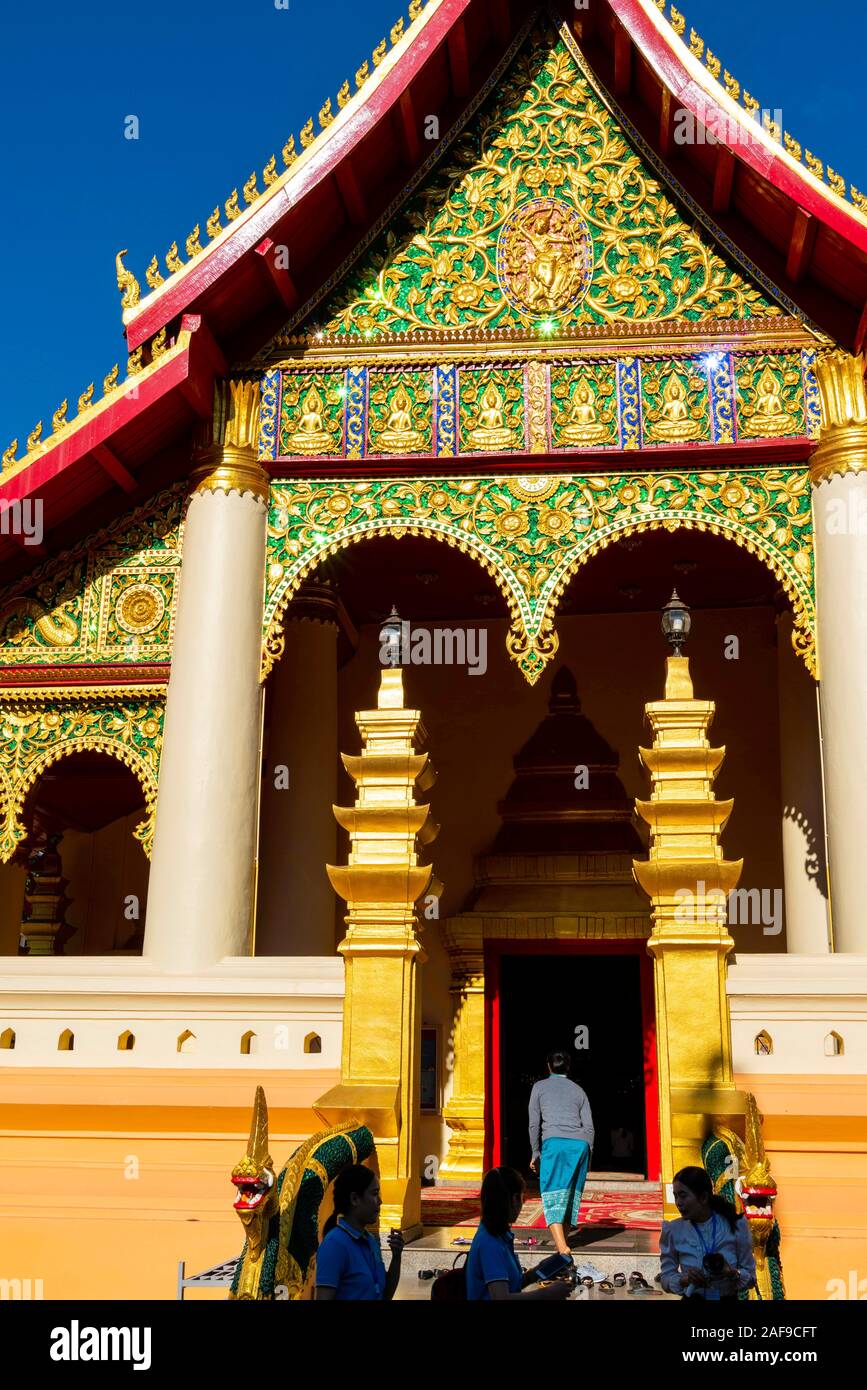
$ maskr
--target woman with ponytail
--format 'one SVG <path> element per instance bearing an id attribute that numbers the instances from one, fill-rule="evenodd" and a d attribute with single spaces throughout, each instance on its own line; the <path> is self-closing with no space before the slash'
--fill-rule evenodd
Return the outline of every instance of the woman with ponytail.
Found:
<path id="1" fill-rule="evenodd" d="M 370 1168 L 357 1164 L 341 1170 L 333 1184 L 334 1213 L 327 1219 L 317 1255 L 316 1272 L 316 1301 L 349 1300 L 373 1301 L 392 1299 L 400 1278 L 403 1239 L 399 1232 L 391 1231 L 388 1242 L 392 1257 L 387 1275 L 382 1261 L 379 1240 L 366 1229 L 377 1221 L 381 1207 L 380 1184 L 377 1176 Z"/>
<path id="2" fill-rule="evenodd" d="M 535 1272 L 523 1270 L 514 1251 L 514 1238 L 511 1228 L 521 1209 L 524 1198 L 524 1181 L 516 1171 L 507 1167 L 499 1167 L 490 1170 L 484 1177 L 481 1190 L 481 1220 L 470 1249 L 466 1267 L 466 1295 L 468 1300 L 498 1301 L 508 1299 L 560 1301 L 571 1296 L 571 1285 L 559 1280 L 544 1286 L 537 1285 Z"/>
<path id="3" fill-rule="evenodd" d="M 661 1273 L 660 1283 L 667 1292 L 680 1293 L 683 1297 L 710 1300 L 734 1299 L 755 1283 L 755 1263 L 751 1235 L 746 1220 L 728 1201 L 714 1193 L 710 1177 L 702 1167 L 686 1167 L 675 1175 L 672 1193 L 681 1218 L 663 1223 L 660 1239 Z"/>

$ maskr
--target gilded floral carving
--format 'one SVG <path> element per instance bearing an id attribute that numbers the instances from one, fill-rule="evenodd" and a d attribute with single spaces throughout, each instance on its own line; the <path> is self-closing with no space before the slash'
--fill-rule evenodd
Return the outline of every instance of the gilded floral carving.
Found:
<path id="1" fill-rule="evenodd" d="M 324 335 L 354 334 L 368 340 L 384 332 L 522 327 L 555 314 L 561 327 L 616 321 L 742 319 L 779 313 L 778 307 L 754 286 L 674 202 L 597 93 L 577 52 L 545 22 L 536 27 L 508 70 L 438 168 L 382 234 L 363 263 L 351 272 L 321 317 Z"/>
<path id="2" fill-rule="evenodd" d="M 761 470 L 531 476 L 279 481 L 272 486 L 268 534 L 268 575 L 265 612 L 263 669 L 266 674 L 282 651 L 282 617 L 299 583 L 327 555 L 376 535 L 423 535 L 442 540 L 473 556 L 497 582 L 510 614 L 509 650 L 530 682 L 535 681 L 556 649 L 555 615 L 560 598 L 575 572 L 595 554 L 619 538 L 658 527 L 706 530 L 729 538 L 760 558 L 782 583 L 795 615 L 793 643 L 811 671 L 816 674 L 812 523 L 809 484 L 803 467 Z"/>

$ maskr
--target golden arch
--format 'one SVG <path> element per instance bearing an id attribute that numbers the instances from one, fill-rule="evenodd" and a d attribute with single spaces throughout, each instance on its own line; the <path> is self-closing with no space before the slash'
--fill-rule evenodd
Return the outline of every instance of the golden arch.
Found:
<path id="1" fill-rule="evenodd" d="M 105 737 L 93 735 L 82 738 L 74 738 L 48 749 L 33 759 L 11 787 L 7 774 L 2 773 L 2 801 L 0 805 L 0 862 L 8 862 L 18 844 L 26 837 L 27 831 L 21 819 L 28 794 L 49 767 L 75 752 L 93 751 L 104 753 L 125 765 L 135 776 L 145 796 L 146 817 L 136 828 L 134 834 L 141 842 L 146 854 L 150 857 L 152 847 L 157 793 L 157 777 L 145 759 L 132 748 Z"/>
<path id="2" fill-rule="evenodd" d="M 817 677 L 815 642 L 815 606 L 808 588 L 787 563 L 784 556 L 771 544 L 760 537 L 744 533 L 743 529 L 721 519 L 709 521 L 706 517 L 683 515 L 674 518 L 661 514 L 648 514 L 639 522 L 629 522 L 613 526 L 609 532 L 580 545 L 566 555 L 552 576 L 541 597 L 544 605 L 540 619 L 540 629 L 547 630 L 552 627 L 557 608 L 570 581 L 580 568 L 612 544 L 633 534 L 662 529 L 672 532 L 678 529 L 708 531 L 730 540 L 758 557 L 780 582 L 792 607 L 794 622 L 792 642 L 795 651 L 804 661 L 813 676 Z"/>
<path id="3" fill-rule="evenodd" d="M 652 529 L 696 529 L 727 537 L 762 560 L 783 586 L 794 611 L 793 646 L 816 676 L 812 517 L 808 477 L 803 467 L 749 471 L 678 473 L 501 476 L 401 479 L 281 480 L 272 485 L 268 533 L 268 564 L 264 626 L 263 679 L 283 651 L 282 619 L 295 590 L 322 558 L 374 535 L 420 535 L 440 540 L 473 556 L 495 581 L 507 602 L 511 620 L 506 646 L 530 683 L 534 683 L 559 646 L 553 617 L 570 578 L 592 556 L 619 538 Z"/>
<path id="4" fill-rule="evenodd" d="M 326 557 L 350 546 L 376 537 L 387 536 L 398 539 L 407 536 L 420 536 L 442 542 L 471 556 L 494 580 L 508 607 L 512 625 L 508 641 L 510 652 L 516 656 L 524 633 L 522 611 L 526 604 L 523 588 L 518 577 L 492 549 L 471 536 L 458 534 L 454 530 L 410 519 L 381 518 L 373 520 L 356 530 L 338 532 L 332 537 L 317 543 L 292 570 L 284 574 L 266 609 L 267 627 L 264 646 L 262 676 L 263 680 L 283 654 L 285 643 L 283 625 L 286 610 L 303 581 Z M 557 640 L 555 636 L 551 656 L 556 649 Z M 514 637 L 516 646 L 514 651 L 511 644 Z"/>

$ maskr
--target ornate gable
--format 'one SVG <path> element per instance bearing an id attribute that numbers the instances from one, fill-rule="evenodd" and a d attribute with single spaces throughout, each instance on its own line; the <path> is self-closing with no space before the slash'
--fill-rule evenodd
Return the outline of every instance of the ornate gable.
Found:
<path id="1" fill-rule="evenodd" d="M 757 288 L 763 277 L 736 263 L 734 247 L 724 252 L 701 224 L 698 209 L 673 201 L 638 134 L 615 118 L 565 26 L 559 33 L 543 20 L 519 41 L 517 52 L 430 177 L 390 222 L 307 327 L 328 338 L 378 339 L 387 334 L 548 331 L 569 336 L 591 325 L 762 319 L 782 312 L 772 285 Z M 309 305 L 275 344 L 288 346 Z"/>

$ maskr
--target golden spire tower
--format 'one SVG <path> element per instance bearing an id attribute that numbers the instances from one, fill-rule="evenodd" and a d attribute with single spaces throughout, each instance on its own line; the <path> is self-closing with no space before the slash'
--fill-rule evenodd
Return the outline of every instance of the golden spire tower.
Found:
<path id="1" fill-rule="evenodd" d="M 633 863 L 635 879 L 651 899 L 653 927 L 647 948 L 655 960 L 655 981 L 662 1172 L 666 1210 L 671 1212 L 670 1184 L 679 1167 L 701 1164 L 701 1144 L 708 1127 L 706 1116 L 743 1111 L 743 1097 L 733 1089 L 729 1010 L 726 994 L 726 959 L 734 944 L 727 927 L 728 895 L 737 885 L 744 861 L 726 861 L 719 837 L 731 814 L 733 800 L 717 801 L 712 786 L 726 751 L 711 746 L 707 734 L 715 712 L 714 702 L 695 699 L 687 658 L 677 655 L 668 658 L 664 699 L 646 704 L 646 717 L 655 738 L 651 749 L 640 748 L 640 757 L 653 778 L 650 800 L 636 800 L 636 809 L 651 831 L 649 859 Z"/>
<path id="2" fill-rule="evenodd" d="M 359 711 L 355 718 L 364 743 L 360 755 L 343 755 L 344 765 L 357 786 L 355 806 L 334 808 L 336 819 L 350 834 L 349 864 L 327 869 L 333 888 L 348 903 L 347 933 L 339 948 L 346 965 L 341 1081 L 316 1103 L 315 1110 L 329 1125 L 351 1117 L 368 1126 L 375 1136 L 383 1202 L 380 1225 L 414 1233 L 420 1232 L 420 966 L 426 959 L 419 936 L 421 926 L 415 906 L 424 895 L 438 896 L 441 891 L 430 865 L 419 865 L 418 844 L 428 845 L 439 832 L 427 805 L 416 803 L 416 792 L 430 790 L 436 779 L 427 754 L 419 750 L 425 737 L 419 711 L 405 708 L 402 671 L 398 667 L 383 670 L 376 710 Z"/>

